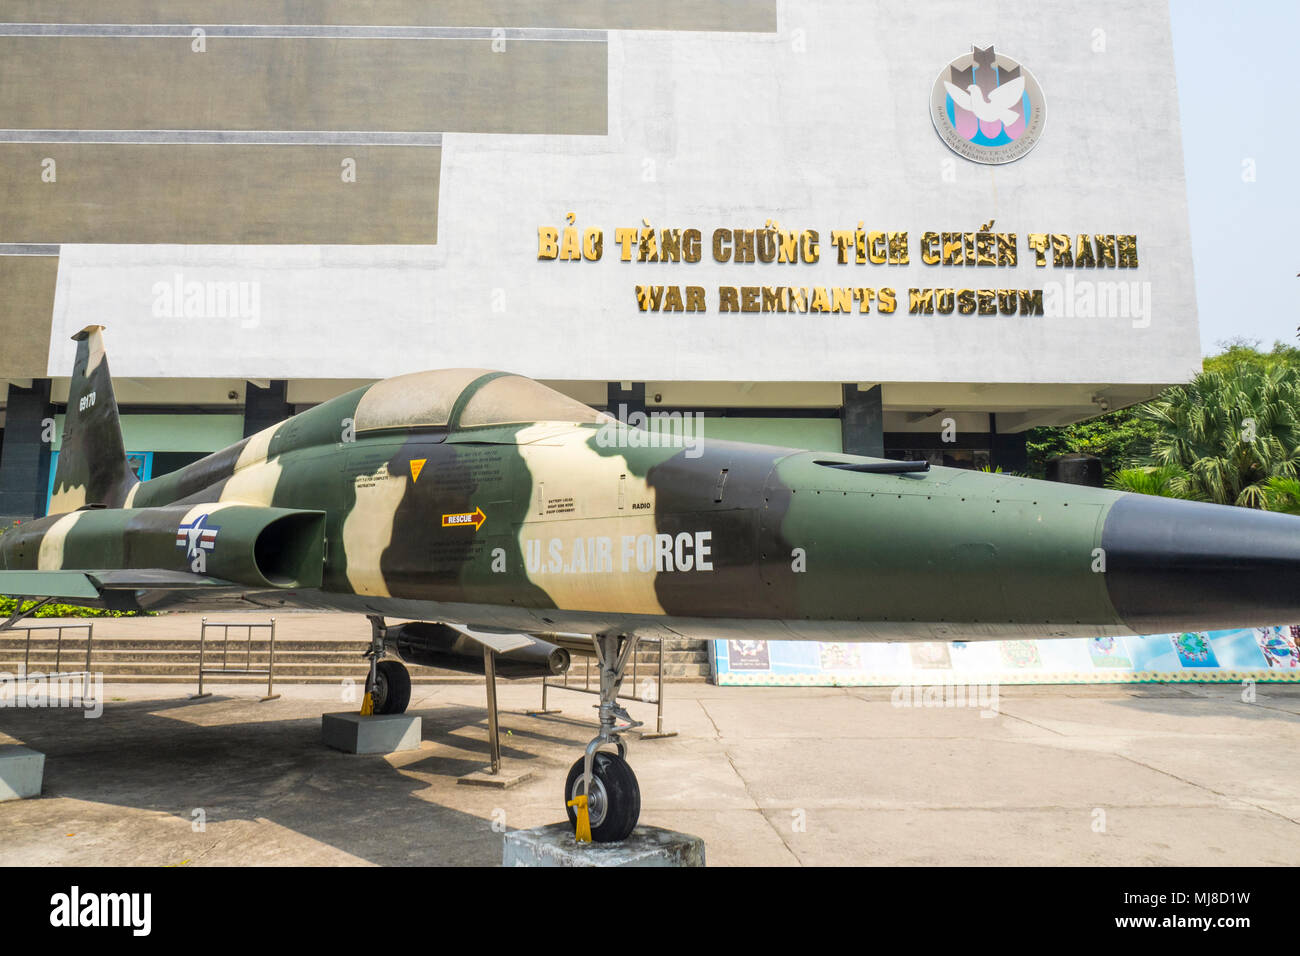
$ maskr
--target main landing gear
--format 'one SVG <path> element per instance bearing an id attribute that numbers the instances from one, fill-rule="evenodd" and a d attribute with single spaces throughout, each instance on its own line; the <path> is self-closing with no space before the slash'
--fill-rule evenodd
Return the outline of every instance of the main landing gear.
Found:
<path id="1" fill-rule="evenodd" d="M 641 725 L 617 701 L 617 696 L 637 643 L 635 635 L 593 635 L 592 643 L 599 666 L 599 734 L 587 744 L 583 757 L 576 761 L 565 780 L 564 797 L 568 818 L 580 842 L 618 842 L 629 836 L 638 822 L 641 806 L 639 783 L 626 759 L 627 746 L 621 735 Z M 400 714 L 406 711 L 411 695 L 411 675 L 401 662 L 385 658 L 387 631 L 383 617 L 371 614 L 372 642 L 365 655 L 371 662 L 361 714 Z M 495 725 L 492 717 L 491 739 L 495 747 Z"/>
<path id="2" fill-rule="evenodd" d="M 370 669 L 366 684 L 366 695 L 369 701 L 369 712 L 363 702 L 362 714 L 400 714 L 405 712 L 409 704 L 411 695 L 411 684 L 410 673 L 400 661 L 383 659 L 385 651 L 386 626 L 382 617 L 369 614 L 368 619 L 372 626 L 372 646 L 364 655 L 370 659 Z"/>
<path id="3" fill-rule="evenodd" d="M 626 758 L 626 744 L 620 735 L 641 725 L 616 700 L 628 663 L 635 651 L 637 637 L 622 635 L 594 635 L 592 639 L 599 666 L 600 682 L 599 733 L 587 746 L 583 757 L 574 764 L 567 777 L 564 794 L 568 817 L 580 842 L 614 842 L 623 840 L 632 832 L 639 818 L 641 803 L 639 784 Z M 620 726 L 615 720 L 626 721 Z"/>

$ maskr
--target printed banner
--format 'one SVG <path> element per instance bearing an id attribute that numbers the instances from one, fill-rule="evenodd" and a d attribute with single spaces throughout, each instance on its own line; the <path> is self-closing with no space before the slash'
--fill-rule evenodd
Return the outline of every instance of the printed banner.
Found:
<path id="1" fill-rule="evenodd" d="M 1239 681 L 1300 682 L 1300 625 L 1123 637 L 965 642 L 832 643 L 715 640 L 711 643 L 711 662 L 715 683 L 722 685 L 875 686 L 961 682 L 1019 684 Z"/>

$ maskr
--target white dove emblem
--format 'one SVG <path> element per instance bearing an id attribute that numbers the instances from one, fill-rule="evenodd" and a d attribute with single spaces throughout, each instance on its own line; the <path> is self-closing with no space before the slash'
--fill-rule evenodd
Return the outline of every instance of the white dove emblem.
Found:
<path id="1" fill-rule="evenodd" d="M 1012 126 L 1020 117 L 1012 108 L 1020 101 L 1024 90 L 1024 77 L 1017 77 L 991 91 L 986 101 L 978 85 L 972 83 L 965 92 L 950 82 L 943 81 L 949 95 L 957 106 L 971 112 L 981 121 L 999 121 L 1005 126 Z"/>

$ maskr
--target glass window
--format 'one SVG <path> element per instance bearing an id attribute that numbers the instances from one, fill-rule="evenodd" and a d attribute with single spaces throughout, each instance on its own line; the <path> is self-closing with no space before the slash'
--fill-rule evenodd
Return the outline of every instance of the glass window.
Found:
<path id="1" fill-rule="evenodd" d="M 510 375 L 492 380 L 479 387 L 465 406 L 457 424 L 458 428 L 497 424 L 509 424 L 539 421 L 553 421 L 583 423 L 599 423 L 612 420 L 608 416 L 533 380 L 520 376 Z"/>
<path id="2" fill-rule="evenodd" d="M 447 426 L 456 401 L 467 386 L 487 371 L 480 369 L 447 369 L 406 374 L 374 383 L 360 400 L 354 417 L 356 431 L 361 432 L 391 428 L 442 427 Z"/>

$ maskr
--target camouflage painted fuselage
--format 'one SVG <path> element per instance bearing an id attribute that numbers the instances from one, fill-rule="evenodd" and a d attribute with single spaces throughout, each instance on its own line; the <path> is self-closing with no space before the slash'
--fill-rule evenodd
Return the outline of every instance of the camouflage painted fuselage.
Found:
<path id="1" fill-rule="evenodd" d="M 1181 502 L 1149 502 L 1116 492 L 946 468 L 908 474 L 863 474 L 831 466 L 870 459 L 708 439 L 683 447 L 648 447 L 649 436 L 588 410 L 525 378 L 477 370 L 448 370 L 397 377 L 342 395 L 170 475 L 132 485 L 104 507 L 36 520 L 0 538 L 0 566 L 10 569 L 133 568 L 205 573 L 233 586 L 192 591 L 135 589 L 119 605 L 229 606 L 229 602 L 340 609 L 532 632 L 625 632 L 818 640 L 962 639 L 1127 634 L 1191 620 L 1202 626 L 1283 612 L 1251 604 L 1255 591 L 1226 600 L 1219 592 L 1241 583 L 1220 578 L 1213 566 L 1176 565 L 1183 540 L 1159 541 L 1160 529 L 1238 520 L 1239 511 Z M 1152 587 L 1166 570 L 1202 592 L 1202 605 Z M 1246 529 L 1295 540 L 1296 521 Z M 294 518 L 270 536 L 257 534 L 284 515 Z"/>

